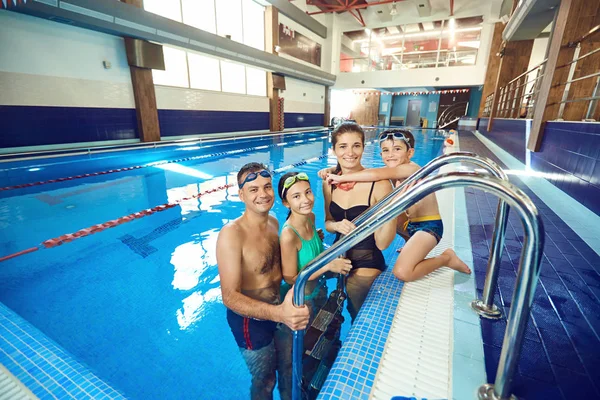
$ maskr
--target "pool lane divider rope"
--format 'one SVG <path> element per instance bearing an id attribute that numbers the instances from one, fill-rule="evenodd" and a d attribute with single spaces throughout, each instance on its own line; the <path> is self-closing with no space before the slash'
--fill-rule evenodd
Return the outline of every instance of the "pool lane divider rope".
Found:
<path id="1" fill-rule="evenodd" d="M 56 247 L 74 240 L 97 233 L 146 216 L 172 208 L 183 202 L 199 198 L 203 196 L 224 190 L 236 186 L 233 184 L 227 184 L 210 189 L 203 192 L 168 203 L 163 204 L 99 224 L 87 228 L 81 229 L 73 233 L 66 234 L 50 239 L 44 241 L 39 245 L 0 258 L 0 263 L 16 257 L 34 252 L 41 249 Z M 329 157 L 325 154 L 282 167 L 274 170 L 274 174 L 278 174 L 290 169 Z"/>
<path id="2" fill-rule="evenodd" d="M 186 157 L 173 160 L 154 162 L 142 165 L 108 170 L 65 177 L 48 180 L 10 186 L 0 187 L 0 191 L 5 191 L 60 182 L 110 174 L 163 165 L 174 163 L 204 159 L 231 155 L 264 149 L 277 146 L 284 146 L 290 144 L 296 144 L 300 142 L 306 142 L 306 140 L 302 140 L 298 141 L 286 142 L 257 146 L 241 149 L 227 151 L 195 156 Z M 315 140 L 327 138 L 329 136 L 321 136 Z"/>

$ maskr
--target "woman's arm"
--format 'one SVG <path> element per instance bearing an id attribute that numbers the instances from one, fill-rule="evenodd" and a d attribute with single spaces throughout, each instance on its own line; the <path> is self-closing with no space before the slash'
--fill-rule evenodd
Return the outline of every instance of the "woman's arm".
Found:
<path id="1" fill-rule="evenodd" d="M 396 219 L 394 218 L 381 226 L 374 234 L 377 247 L 381 250 L 386 249 L 390 245 L 394 238 L 396 233 Z M 392 191 L 392 187 L 389 182 L 384 181 L 380 181 L 375 183 L 373 194 L 372 204 L 373 204 L 379 201 Z"/>
<path id="2" fill-rule="evenodd" d="M 328 183 L 351 182 L 372 182 L 382 180 L 395 179 L 393 180 L 405 179 L 410 176 L 419 169 L 419 166 L 413 163 L 403 164 L 392 168 L 390 167 L 374 168 L 367 169 L 357 172 L 340 175 L 329 174 L 327 177 Z"/>

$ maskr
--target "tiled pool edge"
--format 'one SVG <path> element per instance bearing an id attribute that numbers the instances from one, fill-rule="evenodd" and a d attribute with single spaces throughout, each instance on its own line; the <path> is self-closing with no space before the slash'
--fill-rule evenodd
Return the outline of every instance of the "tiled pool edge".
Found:
<path id="1" fill-rule="evenodd" d="M 470 302 L 477 298 L 474 272 L 470 275 L 455 272 L 454 279 L 454 335 L 452 359 L 452 398 L 456 400 L 473 399 L 477 398 L 477 390 L 479 386 L 485 383 L 487 379 L 485 369 L 483 342 L 481 335 L 480 319 L 470 306 Z M 454 249 L 457 255 L 474 271 L 472 251 L 464 188 L 455 188 L 454 193 Z M 456 150 L 460 149 L 460 142 L 456 134 Z M 452 169 L 457 170 L 457 164 L 453 164 Z"/>
<path id="2" fill-rule="evenodd" d="M 29 323 L 15 313 L 4 304 L 0 303 L 0 362 L 35 395 L 41 399 L 73 397 L 79 399 L 85 398 L 100 399 L 124 399 L 125 397 L 100 379 L 56 344 Z"/>
<path id="3" fill-rule="evenodd" d="M 368 399 L 372 388 L 379 363 L 381 359 L 388 335 L 398 303 L 403 285 L 392 273 L 392 268 L 388 268 L 375 281 L 361 309 L 357 318 L 344 343 L 317 399 Z M 400 242 L 397 238 L 388 249 L 386 253 L 394 252 Z M 386 254 L 386 260 L 390 259 L 390 266 L 395 262 L 396 254 Z"/>

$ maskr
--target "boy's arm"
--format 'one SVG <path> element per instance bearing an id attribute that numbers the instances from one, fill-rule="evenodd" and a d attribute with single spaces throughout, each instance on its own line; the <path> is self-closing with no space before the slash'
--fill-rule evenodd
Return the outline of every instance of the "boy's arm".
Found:
<path id="1" fill-rule="evenodd" d="M 363 170 L 358 172 L 350 173 L 342 175 L 328 175 L 328 179 L 331 183 L 348 182 L 369 182 L 392 179 L 405 179 L 421 168 L 416 164 L 410 163 L 392 167 L 372 168 Z"/>

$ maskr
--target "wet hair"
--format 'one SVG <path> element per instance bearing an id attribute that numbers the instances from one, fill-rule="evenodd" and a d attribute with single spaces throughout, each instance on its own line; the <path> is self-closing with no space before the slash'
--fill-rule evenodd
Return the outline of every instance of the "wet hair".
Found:
<path id="1" fill-rule="evenodd" d="M 363 146 L 365 145 L 365 134 L 363 129 L 357 123 L 353 122 L 344 122 L 338 126 L 332 131 L 331 136 L 332 147 L 335 149 L 340 136 L 346 133 L 356 133 L 360 135 Z M 335 173 L 339 173 L 342 169 L 338 161 L 334 174 Z"/>
<path id="2" fill-rule="evenodd" d="M 258 172 L 262 170 L 268 170 L 268 167 L 261 163 L 253 162 L 244 165 L 239 171 L 237 175 L 237 179 L 238 185 L 242 183 L 242 177 L 247 173 Z"/>
<path id="3" fill-rule="evenodd" d="M 289 172 L 285 174 L 279 179 L 278 186 L 278 193 L 282 201 L 286 200 L 288 190 L 292 187 L 284 189 L 284 185 L 287 178 L 295 176 L 299 174 L 299 172 Z M 287 221 L 291 215 L 291 210 L 290 210 L 286 218 Z M 308 182 L 310 186 L 310 181 L 308 181 Z M 298 182 L 297 180 L 294 184 Z"/>
<path id="4" fill-rule="evenodd" d="M 381 133 L 380 138 L 384 135 L 388 135 L 388 139 L 387 137 L 386 140 L 389 140 L 389 135 L 392 135 L 392 138 L 394 133 L 402 133 L 408 140 L 408 145 L 409 149 L 414 149 L 415 147 L 415 139 L 413 134 L 409 130 L 403 129 L 391 128 L 393 129 L 388 129 Z M 405 144 L 407 143 L 403 141 Z"/>

